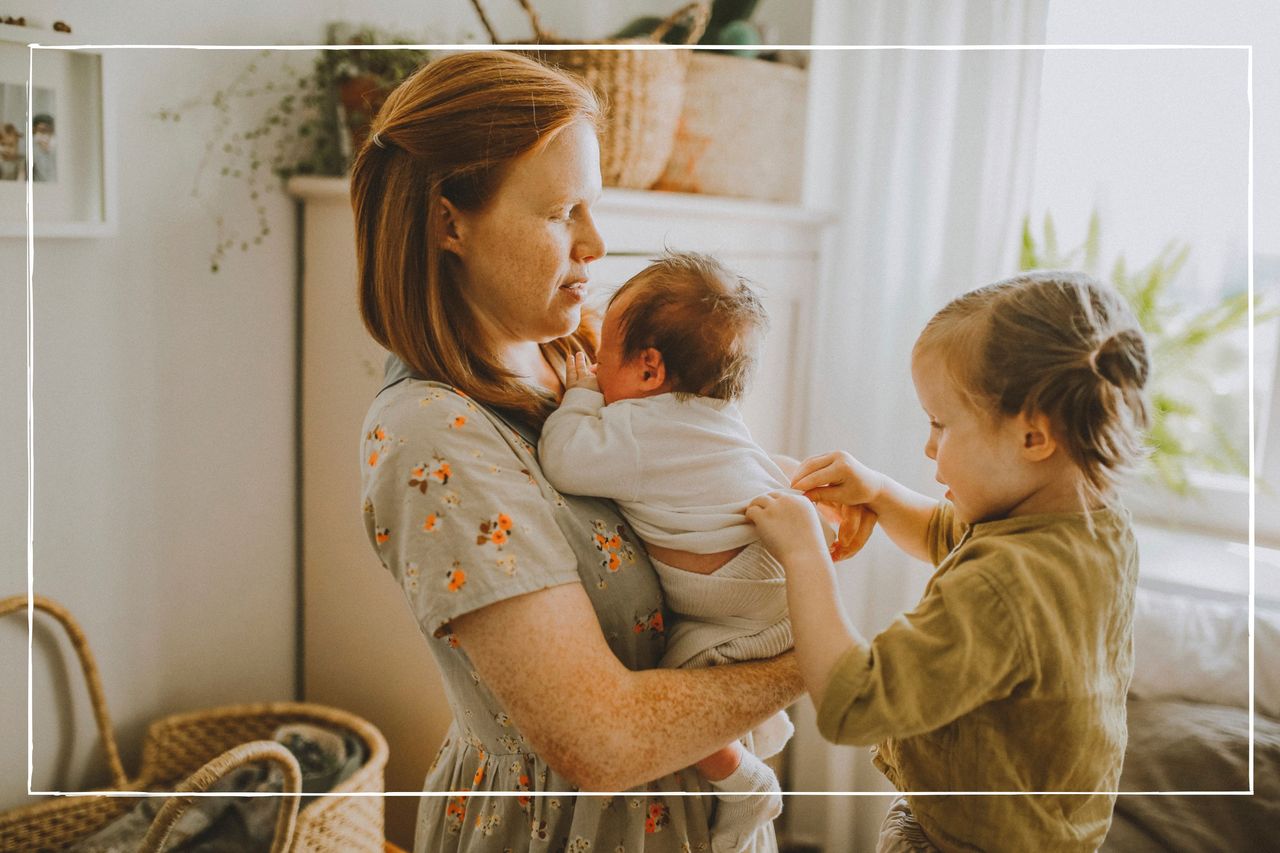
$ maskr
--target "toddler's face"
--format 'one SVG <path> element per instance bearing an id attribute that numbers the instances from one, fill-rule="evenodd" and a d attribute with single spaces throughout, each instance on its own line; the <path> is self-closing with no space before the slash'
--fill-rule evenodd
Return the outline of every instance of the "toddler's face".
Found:
<path id="1" fill-rule="evenodd" d="M 600 346 L 597 355 L 596 378 L 606 404 L 619 400 L 637 398 L 646 395 L 646 390 L 642 384 L 644 368 L 638 357 L 624 363 L 622 355 L 621 313 L 635 294 L 625 294 L 618 298 L 608 307 L 602 325 Z"/>
<path id="2" fill-rule="evenodd" d="M 947 487 L 946 498 L 953 502 L 957 517 L 965 524 L 1006 517 L 1037 488 L 1038 479 L 1021 452 L 1022 431 L 1019 419 L 981 411 L 956 385 L 941 358 L 930 354 L 922 354 L 913 359 L 912 374 L 918 398 L 931 423 L 925 454 L 936 463 L 935 479 Z"/>

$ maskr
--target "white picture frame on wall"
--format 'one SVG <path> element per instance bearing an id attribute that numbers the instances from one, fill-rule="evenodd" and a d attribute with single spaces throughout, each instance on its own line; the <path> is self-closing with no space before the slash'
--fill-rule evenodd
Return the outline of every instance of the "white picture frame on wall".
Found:
<path id="1" fill-rule="evenodd" d="M 0 237 L 27 237 L 27 191 L 30 182 L 32 230 L 36 238 L 107 236 L 115 230 L 114 138 L 109 126 L 112 113 L 106 100 L 106 58 L 100 50 L 68 46 L 76 43 L 66 35 L 30 27 L 0 25 Z M 57 49 L 29 48 L 31 44 L 48 45 Z"/>

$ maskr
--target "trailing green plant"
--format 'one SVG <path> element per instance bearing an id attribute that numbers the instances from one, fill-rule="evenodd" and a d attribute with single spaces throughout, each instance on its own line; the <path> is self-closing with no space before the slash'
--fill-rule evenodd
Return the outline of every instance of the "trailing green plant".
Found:
<path id="1" fill-rule="evenodd" d="M 758 5 L 759 0 L 713 0 L 706 30 L 697 43 L 706 46 L 741 46 L 727 53 L 746 57 L 773 58 L 752 47 L 761 44 L 764 40 L 759 26 L 749 20 Z M 655 16 L 643 16 L 632 21 L 616 33 L 612 38 L 628 38 L 644 36 L 654 32 L 663 19 Z M 685 44 L 688 36 L 688 28 L 684 25 L 675 25 L 663 38 L 664 43 Z"/>
<path id="2" fill-rule="evenodd" d="M 215 214 L 217 239 L 210 256 L 210 270 L 217 273 L 228 251 L 259 245 L 271 234 L 266 197 L 281 190 L 284 181 L 295 175 L 345 176 L 361 126 L 365 128 L 387 93 L 431 58 L 429 52 L 420 49 L 373 46 L 413 44 L 409 39 L 370 28 L 336 23 L 329 26 L 327 43 L 344 48 L 311 52 L 262 50 L 225 87 L 152 114 L 161 121 L 179 123 L 187 114 L 212 109 L 214 117 L 202 158 L 193 180 L 192 195 L 199 198 L 210 172 L 216 170 L 216 178 L 241 183 L 254 210 L 253 229 L 244 230 L 219 212 Z M 354 100 L 342 94 L 356 84 L 359 96 Z"/>
<path id="3" fill-rule="evenodd" d="M 1158 481 L 1179 495 L 1193 491 L 1189 471 L 1199 469 L 1239 475 L 1248 475 L 1247 453 L 1205 409 L 1203 401 L 1213 395 L 1211 351 L 1249 324 L 1249 304 L 1247 291 L 1228 293 L 1206 307 L 1189 306 L 1176 298 L 1172 288 L 1192 252 L 1186 242 L 1170 241 L 1150 262 L 1132 271 L 1121 253 L 1111 267 L 1109 281 L 1126 300 L 1147 337 L 1151 367 L 1149 387 L 1152 416 L 1147 436 L 1150 471 Z M 1023 221 L 1020 269 L 1079 269 L 1099 277 L 1101 223 L 1096 211 L 1090 216 L 1085 241 L 1069 250 L 1061 251 L 1052 217 L 1046 213 L 1041 240 L 1032 235 L 1029 216 Z M 1255 306 L 1255 324 L 1280 315 L 1274 307 Z M 1190 440 L 1198 434 L 1208 440 Z"/>

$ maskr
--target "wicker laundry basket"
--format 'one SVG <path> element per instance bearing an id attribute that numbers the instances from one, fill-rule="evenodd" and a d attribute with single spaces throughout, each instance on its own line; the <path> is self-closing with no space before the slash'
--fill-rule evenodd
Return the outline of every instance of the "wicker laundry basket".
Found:
<path id="1" fill-rule="evenodd" d="M 111 775 L 112 791 L 140 792 L 156 785 L 182 792 L 200 790 L 224 773 L 250 760 L 269 760 L 285 766 L 286 789 L 297 764 L 287 749 L 269 739 L 276 728 L 287 723 L 307 723 L 355 733 L 367 749 L 364 765 L 330 792 L 341 796 L 321 796 L 298 811 L 296 797 L 284 796 L 273 851 L 346 851 L 382 853 L 384 842 L 383 790 L 388 749 L 384 736 L 368 721 L 339 709 L 311 703 L 269 703 L 236 705 L 164 717 L 151 723 L 144 739 L 142 766 L 137 778 L 128 779 L 121 763 L 97 668 L 83 632 L 67 610 L 48 598 L 35 596 L 34 607 L 53 616 L 65 630 L 79 658 Z M 0 815 L 0 851 L 58 851 L 94 833 L 135 807 L 140 798 L 88 794 L 21 807 Z M 191 798 L 171 798 L 157 815 L 149 839 L 163 837 Z M 26 608 L 27 598 L 21 595 L 0 600 L 0 617 Z M 290 812 L 297 812 L 293 830 L 281 847 L 283 830 Z"/>
<path id="2" fill-rule="evenodd" d="M 606 121 L 600 135 L 602 180 L 606 186 L 647 189 L 660 177 L 672 151 L 685 94 L 685 77 L 690 53 L 689 49 L 637 50 L 568 49 L 533 52 L 538 58 L 582 77 L 598 94 L 607 107 Z M 701 37 L 709 18 L 709 3 L 697 2 L 684 6 L 668 17 L 648 37 L 604 40 L 594 43 L 614 45 L 656 45 L 673 26 L 687 19 L 689 23 L 685 43 L 691 45 Z M 536 44 L 581 44 L 559 38 L 546 29 L 528 0 L 518 0 L 531 22 Z M 503 43 L 488 20 L 479 0 L 471 0 L 494 44 Z"/>

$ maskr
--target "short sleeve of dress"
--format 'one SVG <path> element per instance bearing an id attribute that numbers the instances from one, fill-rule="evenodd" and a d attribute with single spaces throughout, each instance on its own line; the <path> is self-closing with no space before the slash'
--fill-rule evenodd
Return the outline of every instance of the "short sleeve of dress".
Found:
<path id="1" fill-rule="evenodd" d="M 533 451 L 511 428 L 455 391 L 432 383 L 407 380 L 383 391 L 369 411 L 360 444 L 365 528 L 380 560 L 402 586 L 424 634 L 434 636 L 453 618 L 507 598 L 580 579 L 575 556 L 553 515 L 560 496 L 545 492 L 532 475 Z"/>

